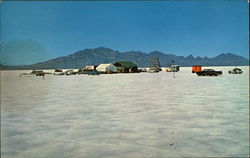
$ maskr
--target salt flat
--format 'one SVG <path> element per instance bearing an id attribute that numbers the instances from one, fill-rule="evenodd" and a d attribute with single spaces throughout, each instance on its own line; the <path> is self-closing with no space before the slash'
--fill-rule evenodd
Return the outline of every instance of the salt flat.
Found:
<path id="1" fill-rule="evenodd" d="M 44 80 L 40 77 L 19 77 L 19 73 L 31 71 L 1 71 L 1 154 L 3 158 L 14 157 L 14 158 L 45 157 L 61 158 L 66 157 L 125 157 L 129 158 L 134 157 L 211 157 L 247 157 L 249 153 L 249 67 L 240 67 L 244 72 L 240 76 L 226 73 L 233 67 L 214 67 L 214 69 L 223 71 L 223 75 L 219 77 L 199 77 L 191 72 L 191 67 L 185 67 L 173 77 L 173 73 L 166 72 L 154 73 L 119 74 L 92 76 L 84 75 L 60 76 L 46 75 Z"/>

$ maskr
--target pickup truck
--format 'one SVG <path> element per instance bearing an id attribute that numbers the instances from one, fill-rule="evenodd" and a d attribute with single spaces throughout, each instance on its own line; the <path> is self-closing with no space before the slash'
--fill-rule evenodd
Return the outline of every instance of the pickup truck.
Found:
<path id="1" fill-rule="evenodd" d="M 212 69 L 204 69 L 203 71 L 197 72 L 195 73 L 199 76 L 215 76 L 222 75 L 222 71 L 216 71 Z"/>

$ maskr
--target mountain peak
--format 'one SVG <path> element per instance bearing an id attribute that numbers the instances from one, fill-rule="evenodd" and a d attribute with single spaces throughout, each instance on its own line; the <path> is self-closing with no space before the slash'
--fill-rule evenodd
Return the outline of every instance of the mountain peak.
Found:
<path id="1" fill-rule="evenodd" d="M 101 46 L 101 47 L 94 48 L 96 49 L 94 50 L 101 51 L 115 51 L 113 49 Z"/>
<path id="2" fill-rule="evenodd" d="M 187 56 L 188 59 L 193 59 L 194 57 L 194 56 L 190 54 L 190 55 Z"/>
<path id="3" fill-rule="evenodd" d="M 220 58 L 225 58 L 225 57 L 229 58 L 238 57 L 242 57 L 235 54 L 228 52 L 230 53 L 222 53 L 215 57 Z"/>
<path id="4" fill-rule="evenodd" d="M 165 54 L 159 51 L 153 51 L 148 54 L 155 55 L 157 56 L 158 55 L 163 55 Z"/>

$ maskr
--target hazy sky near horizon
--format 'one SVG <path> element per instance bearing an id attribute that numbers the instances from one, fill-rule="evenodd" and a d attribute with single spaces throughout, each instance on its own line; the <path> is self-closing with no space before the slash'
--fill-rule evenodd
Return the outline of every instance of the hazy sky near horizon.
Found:
<path id="1" fill-rule="evenodd" d="M 2 45 L 1 62 L 11 64 L 29 64 L 60 56 L 64 56 L 86 48 L 94 48 L 102 46 L 121 51 L 125 51 L 136 50 L 148 53 L 156 50 L 166 53 L 185 56 L 189 55 L 213 57 L 222 53 L 230 52 L 248 58 L 249 54 L 249 34 L 248 5 L 247 0 L 234 0 L 230 1 L 224 0 L 196 0 L 194 1 L 89 1 L 19 1 L 11 2 L 5 1 L 1 3 L 1 35 Z"/>

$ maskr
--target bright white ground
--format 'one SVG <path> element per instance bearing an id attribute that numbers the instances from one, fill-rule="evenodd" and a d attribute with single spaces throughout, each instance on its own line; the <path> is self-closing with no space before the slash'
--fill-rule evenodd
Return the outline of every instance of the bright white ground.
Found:
<path id="1" fill-rule="evenodd" d="M 237 157 L 249 155 L 249 67 L 241 67 L 245 73 L 238 75 L 231 75 L 226 72 L 233 67 L 214 67 L 214 69 L 223 71 L 223 75 L 219 77 L 199 77 L 191 73 L 191 67 L 186 67 L 176 74 L 176 78 L 172 78 L 173 73 L 164 72 L 156 73 L 121 74 L 91 76 L 85 75 L 63 76 L 46 75 L 44 80 L 40 77 L 18 77 L 19 73 L 28 71 L 1 71 L 1 154 L 3 158 L 12 157 L 27 158 L 54 157 L 52 158 L 73 157 L 165 157 L 181 156 L 189 157 L 193 156 L 206 157 L 232 156 Z"/>

